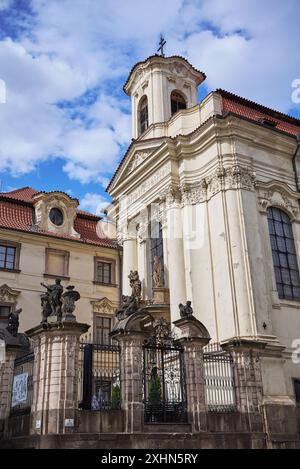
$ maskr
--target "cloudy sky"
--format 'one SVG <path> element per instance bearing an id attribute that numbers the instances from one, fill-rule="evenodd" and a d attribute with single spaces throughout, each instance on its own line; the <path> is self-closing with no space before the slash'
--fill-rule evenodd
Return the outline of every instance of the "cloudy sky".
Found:
<path id="1" fill-rule="evenodd" d="M 300 0 L 163 0 L 29 0 L 0 0 L 0 79 L 6 83 L 7 91 L 6 104 L 0 103 L 0 177 L 2 190 L 9 190 L 27 185 L 46 191 L 60 189 L 80 199 L 82 208 L 100 212 L 108 199 L 104 189 L 130 141 L 130 99 L 122 92 L 122 87 L 133 64 L 156 52 L 161 31 L 167 39 L 166 55 L 182 55 L 207 74 L 207 79 L 199 94 L 201 98 L 209 91 L 220 87 L 300 118 L 300 103 L 292 103 L 292 82 L 300 77 L 300 30 L 299 26 Z"/>

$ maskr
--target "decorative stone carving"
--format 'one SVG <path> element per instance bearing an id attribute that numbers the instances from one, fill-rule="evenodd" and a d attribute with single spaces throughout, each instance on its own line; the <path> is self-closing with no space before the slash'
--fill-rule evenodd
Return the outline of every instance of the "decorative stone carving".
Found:
<path id="1" fill-rule="evenodd" d="M 130 173 L 138 166 L 148 157 L 151 152 L 152 151 L 138 151 L 140 152 L 136 152 L 132 158 L 129 164 L 128 173 Z"/>
<path id="2" fill-rule="evenodd" d="M 114 304 L 107 298 L 105 297 L 99 300 L 93 301 L 91 301 L 91 302 L 94 314 L 95 313 L 99 313 L 107 315 L 113 315 L 115 311 L 115 307 Z"/>
<path id="3" fill-rule="evenodd" d="M 202 179 L 199 183 L 193 184 L 187 184 L 183 185 L 181 189 L 182 193 L 182 201 L 183 205 L 190 205 L 200 203 L 206 200 L 207 196 L 207 184 L 205 179 Z"/>
<path id="4" fill-rule="evenodd" d="M 0 288 L 0 302 L 3 303 L 16 303 L 18 295 L 20 294 L 20 291 L 14 290 L 7 285 L 8 284 L 3 284 Z"/>
<path id="5" fill-rule="evenodd" d="M 170 164 L 168 163 L 161 167 L 156 173 L 151 176 L 145 181 L 136 189 L 129 193 L 127 199 L 127 206 L 129 207 L 133 204 L 140 198 L 149 190 L 156 186 L 158 182 L 160 182 L 165 176 L 169 175 L 170 169 Z"/>
<path id="6" fill-rule="evenodd" d="M 76 321 L 76 317 L 72 314 L 75 310 L 75 302 L 79 300 L 80 299 L 80 295 L 78 291 L 74 290 L 75 287 L 70 285 L 65 289 L 67 290 L 62 296 L 62 307 L 63 321 Z"/>
<path id="7" fill-rule="evenodd" d="M 266 183 L 260 182 L 257 183 L 258 197 L 259 208 L 261 212 L 266 213 L 269 206 L 275 206 L 281 208 L 289 213 L 292 220 L 299 216 L 298 199 L 299 201 L 300 195 L 296 192 L 291 190 L 285 183 L 277 182 L 270 182 Z"/>
<path id="8" fill-rule="evenodd" d="M 217 193 L 223 190 L 237 189 L 241 189 L 253 191 L 254 190 L 256 174 L 248 168 L 242 167 L 237 164 L 235 164 L 228 168 L 224 168 L 223 166 L 219 165 L 215 172 L 207 180 L 208 185 L 207 196 L 208 200 Z"/>

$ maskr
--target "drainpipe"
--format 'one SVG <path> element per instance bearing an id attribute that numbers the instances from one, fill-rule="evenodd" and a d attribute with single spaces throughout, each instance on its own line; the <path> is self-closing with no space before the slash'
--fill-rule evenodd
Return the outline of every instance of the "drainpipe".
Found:
<path id="1" fill-rule="evenodd" d="M 295 181 L 296 189 L 297 192 L 300 192 L 299 189 L 299 182 L 296 165 L 296 159 L 300 145 L 300 134 L 297 134 L 296 137 L 297 144 L 295 152 L 293 156 L 292 161 L 293 168 Z M 298 198 L 298 200 L 300 206 L 300 201 Z"/>

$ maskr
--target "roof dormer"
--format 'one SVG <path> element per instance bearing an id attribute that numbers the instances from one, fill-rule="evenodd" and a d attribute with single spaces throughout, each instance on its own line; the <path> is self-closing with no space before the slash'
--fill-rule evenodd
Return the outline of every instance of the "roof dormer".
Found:
<path id="1" fill-rule="evenodd" d="M 77 214 L 76 210 L 79 204 L 78 200 L 69 196 L 62 192 L 59 191 L 49 192 L 50 193 L 40 192 L 33 197 L 35 214 L 35 224 L 40 231 L 52 232 L 58 235 L 66 235 L 80 238 L 80 234 L 75 231 L 74 226 L 74 222 Z"/>

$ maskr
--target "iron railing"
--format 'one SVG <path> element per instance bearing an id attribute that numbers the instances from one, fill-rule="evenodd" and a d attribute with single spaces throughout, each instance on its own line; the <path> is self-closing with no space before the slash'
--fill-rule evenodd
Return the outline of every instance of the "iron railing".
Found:
<path id="1" fill-rule="evenodd" d="M 236 410 L 235 385 L 234 381 L 233 362 L 232 358 L 229 353 L 228 353 L 222 349 L 219 343 L 212 343 L 204 348 L 204 365 L 205 385 L 206 401 L 209 411 L 218 412 L 231 412 Z"/>
<path id="2" fill-rule="evenodd" d="M 187 421 L 186 390 L 183 351 L 180 347 L 152 346 L 146 345 L 143 350 L 143 361 L 144 401 L 145 423 L 182 423 Z"/>
<path id="3" fill-rule="evenodd" d="M 120 352 L 120 348 L 116 343 L 112 344 L 98 344 L 86 342 L 83 339 L 80 343 L 79 368 L 79 408 L 89 410 L 115 410 L 120 408 L 120 360 L 119 356 Z"/>
<path id="4" fill-rule="evenodd" d="M 33 399 L 33 375 L 34 355 L 34 351 L 30 351 L 15 359 L 14 367 L 13 386 L 12 390 L 11 407 L 10 414 L 26 414 L 31 412 L 31 407 Z"/>

